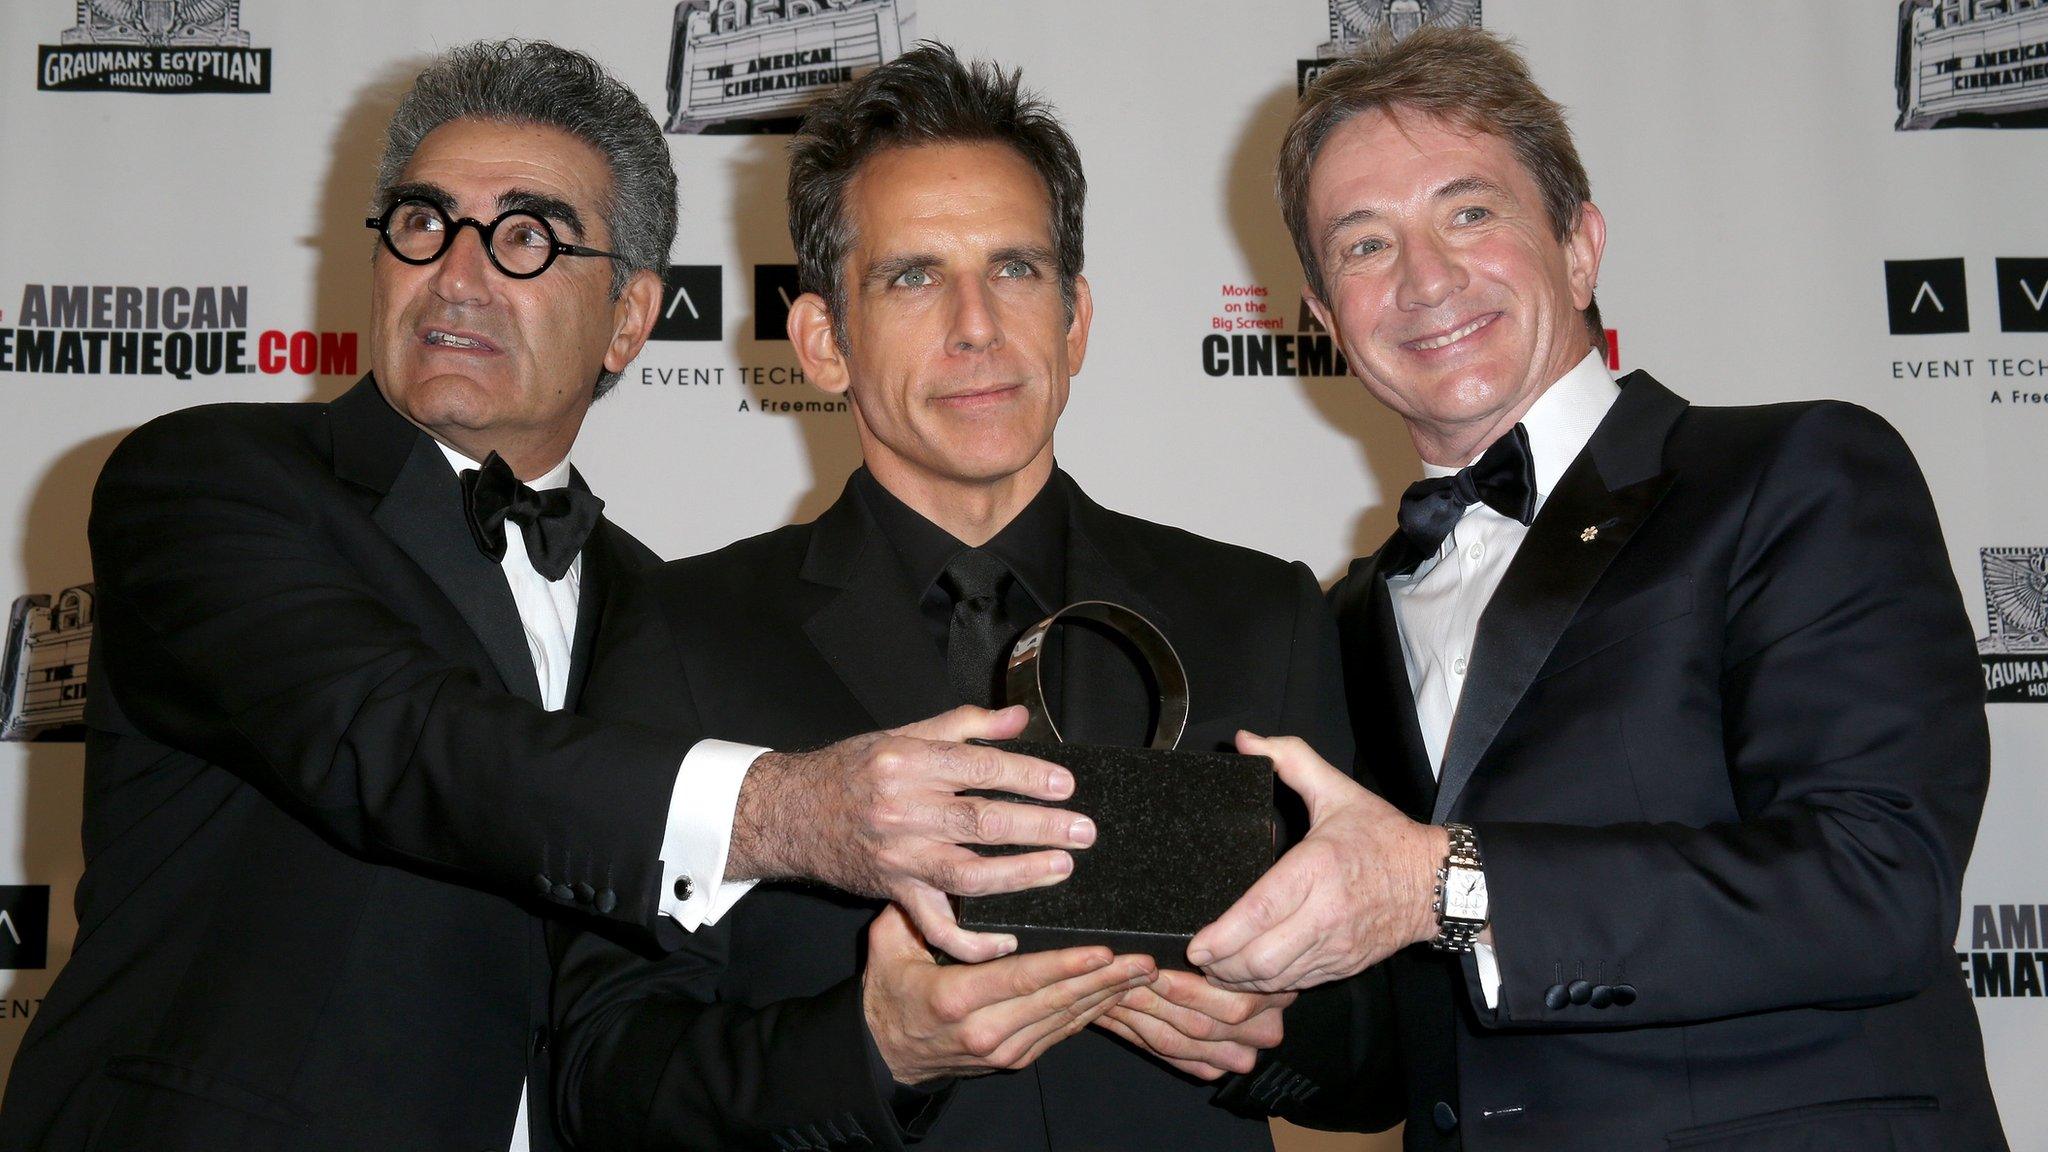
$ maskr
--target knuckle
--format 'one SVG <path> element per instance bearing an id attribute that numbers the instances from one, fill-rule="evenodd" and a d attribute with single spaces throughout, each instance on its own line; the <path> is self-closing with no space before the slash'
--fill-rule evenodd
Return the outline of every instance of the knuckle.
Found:
<path id="1" fill-rule="evenodd" d="M 986 1060 L 993 1059 L 1006 1037 L 997 1033 L 995 1029 L 979 1024 L 970 1024 L 960 1031 L 960 1041 L 966 1052 L 977 1059 Z"/>
<path id="2" fill-rule="evenodd" d="M 980 818 L 977 810 L 979 806 L 973 800 L 963 799 L 945 805 L 943 823 L 951 839 L 957 842 L 978 841 Z"/>
<path id="3" fill-rule="evenodd" d="M 1007 834 L 1011 826 L 1011 822 L 1004 808 L 1000 805 L 983 803 L 975 806 L 974 832 L 977 840 L 984 843 L 995 843 L 1001 841 Z"/>

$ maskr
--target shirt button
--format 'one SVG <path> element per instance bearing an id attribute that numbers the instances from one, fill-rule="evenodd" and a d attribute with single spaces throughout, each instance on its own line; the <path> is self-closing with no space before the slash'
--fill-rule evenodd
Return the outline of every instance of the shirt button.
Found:
<path id="1" fill-rule="evenodd" d="M 1467 670 L 1467 662 L 1465 658 L 1461 656 L 1453 660 L 1452 669 L 1454 675 L 1461 677 L 1465 675 Z"/>
<path id="2" fill-rule="evenodd" d="M 1482 543 L 1478 542 L 1473 542 L 1466 552 L 1470 560 L 1476 561 L 1481 559 L 1484 553 L 1484 548 Z"/>

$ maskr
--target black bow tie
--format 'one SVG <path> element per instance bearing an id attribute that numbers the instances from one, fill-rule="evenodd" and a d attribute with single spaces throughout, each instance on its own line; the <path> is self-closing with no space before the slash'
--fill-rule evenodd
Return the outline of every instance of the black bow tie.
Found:
<path id="1" fill-rule="evenodd" d="M 1450 476 L 1429 478 L 1411 484 L 1403 494 L 1398 515 L 1401 532 L 1408 545 L 1407 555 L 1388 569 L 1389 574 L 1403 575 L 1413 571 L 1421 562 L 1435 555 L 1445 539 L 1470 505 L 1480 502 L 1527 526 L 1535 517 L 1536 503 L 1533 458 L 1524 426 L 1517 424 L 1483 453 L 1479 460 Z"/>
<path id="2" fill-rule="evenodd" d="M 567 572 L 599 518 L 604 502 L 589 492 L 567 486 L 538 492 L 519 481 L 508 464 L 493 450 L 479 468 L 460 472 L 467 521 L 478 548 L 495 563 L 503 560 L 507 547 L 504 524 L 507 519 L 520 525 L 528 556 L 535 570 L 550 582 L 560 580 Z"/>

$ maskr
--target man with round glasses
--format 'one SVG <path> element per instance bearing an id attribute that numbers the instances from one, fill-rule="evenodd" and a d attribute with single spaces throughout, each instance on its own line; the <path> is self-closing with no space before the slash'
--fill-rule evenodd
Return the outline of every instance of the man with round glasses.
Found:
<path id="1" fill-rule="evenodd" d="M 804 877 L 901 902 L 934 943 L 979 960 L 1015 943 L 960 932 L 940 890 L 998 891 L 1055 882 L 1071 869 L 1073 814 L 956 795 L 971 786 L 1057 799 L 1072 789 L 1063 769 L 951 741 L 1015 735 L 1023 713 L 961 709 L 895 734 L 873 733 L 798 755 L 572 716 L 608 588 L 656 558 L 608 520 L 567 459 L 586 412 L 637 355 L 653 325 L 676 218 L 675 176 L 665 140 L 641 100 L 586 56 L 547 44 L 506 42 L 456 48 L 426 69 L 395 113 L 376 185 L 370 376 L 332 404 L 220 405 L 170 414 L 132 433 L 111 458 L 96 489 L 90 531 L 100 610 L 93 657 L 78 945 L 23 1041 L 0 1116 L 0 1149 L 552 1149 L 560 1145 L 549 1109 L 548 969 L 540 913 L 576 913 L 657 940 L 717 919 L 756 877 Z M 945 829 L 998 827 L 1049 850 L 983 859 Z"/>

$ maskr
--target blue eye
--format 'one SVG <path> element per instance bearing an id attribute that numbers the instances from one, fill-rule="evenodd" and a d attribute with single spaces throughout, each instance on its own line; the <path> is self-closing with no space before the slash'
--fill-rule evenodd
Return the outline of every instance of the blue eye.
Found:
<path id="1" fill-rule="evenodd" d="M 1386 245 L 1380 239 L 1373 238 L 1357 241 L 1349 249 L 1350 254 L 1365 256 L 1372 255 L 1384 249 Z"/>
<path id="2" fill-rule="evenodd" d="M 928 286 L 932 280 L 928 270 L 921 268 L 912 268 L 904 271 L 893 281 L 896 285 L 913 288 Z"/>
<path id="3" fill-rule="evenodd" d="M 1458 223 L 1475 223 L 1491 216 L 1490 210 L 1483 207 L 1471 206 L 1460 210 L 1454 217 L 1454 221 Z"/>
<path id="4" fill-rule="evenodd" d="M 1027 260 L 1017 259 L 1004 263 L 999 271 L 999 276 L 1010 278 L 1022 278 L 1031 276 L 1036 274 L 1036 270 Z"/>

